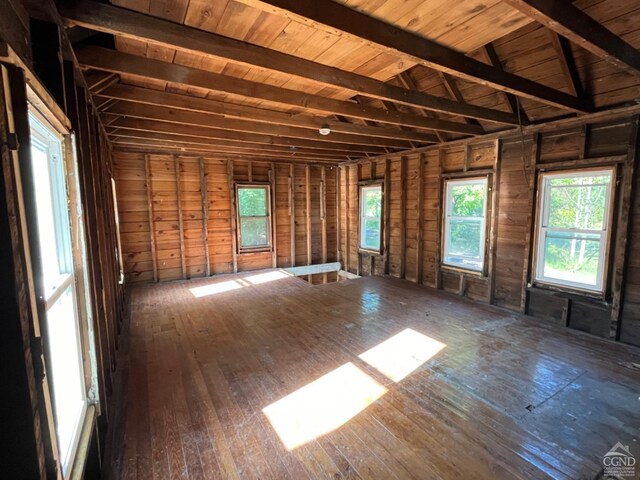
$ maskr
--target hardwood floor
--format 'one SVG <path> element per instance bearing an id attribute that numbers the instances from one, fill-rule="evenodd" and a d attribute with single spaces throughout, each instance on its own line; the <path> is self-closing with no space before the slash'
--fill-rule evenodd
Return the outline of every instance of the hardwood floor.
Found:
<path id="1" fill-rule="evenodd" d="M 373 277 L 314 286 L 298 279 L 260 273 L 134 287 L 130 293 L 129 357 L 124 369 L 121 409 L 112 421 L 110 477 L 128 479 L 322 479 L 327 478 L 424 479 L 593 479 L 601 475 L 603 455 L 618 442 L 628 446 L 640 461 L 640 350 L 544 323 L 401 280 Z"/>

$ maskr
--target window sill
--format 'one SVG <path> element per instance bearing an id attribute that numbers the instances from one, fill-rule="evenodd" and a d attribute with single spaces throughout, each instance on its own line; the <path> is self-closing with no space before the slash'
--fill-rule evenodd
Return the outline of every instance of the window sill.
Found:
<path id="1" fill-rule="evenodd" d="M 358 249 L 359 254 L 360 253 L 368 254 L 370 255 L 383 256 L 383 253 L 379 250 L 368 249 L 360 247 Z"/>
<path id="2" fill-rule="evenodd" d="M 488 280 L 488 276 L 484 275 L 482 271 L 468 269 L 452 266 L 445 264 L 441 264 L 440 267 L 443 270 L 466 275 L 478 278 L 484 280 Z"/>
<path id="3" fill-rule="evenodd" d="M 262 247 L 264 248 L 248 249 L 240 250 L 238 253 L 239 256 L 257 254 L 272 253 L 272 248 L 270 247 Z"/>
<path id="4" fill-rule="evenodd" d="M 560 294 L 572 298 L 588 299 L 598 303 L 607 304 L 605 294 L 601 292 L 596 292 L 569 287 L 559 286 L 554 284 L 550 284 L 543 282 L 537 281 L 527 286 L 527 291 L 543 292 L 551 295 Z"/>
<path id="5" fill-rule="evenodd" d="M 69 473 L 69 479 L 74 480 L 79 480 L 84 478 L 84 472 L 86 465 L 92 437 L 96 413 L 96 409 L 94 405 L 89 405 L 86 410 L 84 421 L 78 444 L 74 461 L 71 469 Z"/>

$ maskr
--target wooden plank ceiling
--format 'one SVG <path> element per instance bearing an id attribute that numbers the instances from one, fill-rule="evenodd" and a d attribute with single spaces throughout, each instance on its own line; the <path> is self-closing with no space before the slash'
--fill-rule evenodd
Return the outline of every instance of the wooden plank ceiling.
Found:
<path id="1" fill-rule="evenodd" d="M 633 101 L 639 97 L 640 0 L 579 0 L 573 3 L 548 0 L 322 0 L 311 2 L 283 0 L 115 0 L 111 6 L 86 1 L 60 8 L 71 30 L 87 29 L 114 35 L 116 51 L 97 46 L 97 36 L 75 35 L 83 40 L 74 46 L 114 147 L 132 150 L 214 153 L 319 162 L 335 162 L 404 150 L 566 115 L 573 115 Z M 322 137 L 317 130 L 327 123 L 332 132 Z"/>

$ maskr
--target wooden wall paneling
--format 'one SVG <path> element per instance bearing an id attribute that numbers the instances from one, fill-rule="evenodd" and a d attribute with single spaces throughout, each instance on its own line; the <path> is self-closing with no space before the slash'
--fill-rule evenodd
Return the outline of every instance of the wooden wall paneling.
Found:
<path id="1" fill-rule="evenodd" d="M 322 259 L 322 263 L 327 263 L 327 217 L 326 210 L 327 206 L 326 201 L 326 171 L 325 166 L 321 166 L 320 195 L 320 204 L 319 204 L 321 224 L 321 237 Z M 327 276 L 325 272 L 323 275 L 323 283 L 327 283 Z"/>
<path id="2" fill-rule="evenodd" d="M 208 189 L 207 184 L 207 174 L 205 168 L 205 163 L 203 158 L 198 158 L 198 163 L 200 184 L 202 215 L 202 228 L 203 246 L 205 258 L 205 276 L 210 276 L 211 274 L 209 248 L 209 239 L 208 234 L 209 228 L 209 224 L 208 220 L 209 214 Z"/>
<path id="3" fill-rule="evenodd" d="M 311 218 L 311 173 L 310 166 L 306 164 L 305 169 L 305 220 L 306 230 L 305 234 L 306 242 L 306 264 L 309 265 L 313 264 L 312 257 L 312 241 Z M 311 283 L 311 275 L 307 276 L 307 280 Z"/>
<path id="4" fill-rule="evenodd" d="M 293 268 L 296 264 L 296 232 L 295 209 L 295 194 L 294 190 L 295 184 L 294 177 L 295 173 L 293 164 L 289 165 L 288 190 L 288 197 L 289 195 L 288 203 L 290 219 L 290 225 L 291 231 L 290 244 L 290 263 Z"/>
<path id="5" fill-rule="evenodd" d="M 421 284 L 423 283 L 423 260 L 424 248 L 423 244 L 424 228 L 424 183 L 425 165 L 426 157 L 424 153 L 420 153 L 418 156 L 418 171 L 417 175 L 418 187 L 418 191 L 417 208 L 418 212 L 417 229 L 416 252 L 416 283 Z"/>
<path id="6" fill-rule="evenodd" d="M 153 190 L 151 178 L 149 154 L 144 154 L 145 174 L 145 182 L 147 194 L 147 205 L 149 228 L 149 239 L 150 243 L 153 273 L 153 279 L 155 283 L 159 280 L 158 273 L 158 268 L 156 247 L 153 206 Z"/>
<path id="7" fill-rule="evenodd" d="M 527 223 L 530 227 L 525 229 L 523 260 L 522 286 L 520 306 L 520 311 L 526 312 L 527 294 L 527 288 L 531 280 L 531 270 L 533 263 L 533 248 L 535 241 L 534 237 L 536 230 L 535 222 L 536 216 L 536 212 L 537 194 L 536 190 L 537 184 L 537 174 L 535 168 L 540 155 L 540 151 L 541 133 L 535 133 L 532 141 L 530 160 L 528 166 L 523 165 L 523 169 L 528 189 L 528 210 Z"/>
<path id="8" fill-rule="evenodd" d="M 400 156 L 400 210 L 401 214 L 400 219 L 400 273 L 399 271 L 400 278 L 405 278 L 406 272 L 406 224 L 407 214 L 406 210 L 407 206 L 407 164 L 408 160 L 406 155 Z"/>
<path id="9" fill-rule="evenodd" d="M 187 279 L 187 273 L 185 253 L 184 222 L 183 217 L 181 175 L 182 170 L 180 157 L 174 155 L 173 159 L 175 167 L 176 194 L 178 222 L 179 238 L 179 246 L 182 277 L 183 279 Z"/>
<path id="10" fill-rule="evenodd" d="M 272 268 L 276 268 L 277 266 L 278 239 L 277 232 L 277 222 L 278 218 L 277 213 L 276 190 L 277 187 L 275 167 L 273 161 L 269 165 L 268 177 L 271 190 L 271 200 L 272 220 L 271 218 L 272 226 Z"/>
<path id="11" fill-rule="evenodd" d="M 341 198 L 343 189 L 342 184 L 343 172 L 343 167 L 339 166 L 335 168 L 336 182 L 335 195 L 336 207 L 336 261 L 342 263 L 342 211 L 343 213 Z"/>
<path id="12" fill-rule="evenodd" d="M 232 260 L 233 271 L 235 274 L 238 270 L 236 226 L 236 214 L 234 178 L 234 164 L 233 160 L 227 160 L 227 170 L 230 206 L 230 232 L 231 238 Z"/>
<path id="13" fill-rule="evenodd" d="M 360 194 L 360 182 L 363 178 L 363 165 L 359 163 L 355 167 L 355 180 L 354 184 L 355 196 L 355 210 L 353 218 L 356 231 L 356 239 L 354 247 L 356 261 L 356 275 L 363 275 L 362 266 L 362 253 L 360 249 L 361 241 L 361 229 L 360 224 L 361 206 L 360 202 L 362 201 Z"/>
<path id="14" fill-rule="evenodd" d="M 438 204 L 436 215 L 436 218 L 438 226 L 437 230 L 436 251 L 436 260 L 435 265 L 436 269 L 435 274 L 435 288 L 440 289 L 442 288 L 442 240 L 444 224 L 443 219 L 443 214 L 444 210 L 443 203 L 444 199 L 443 196 L 444 184 L 442 178 L 445 150 L 439 147 L 437 160 L 438 168 L 437 204 Z"/>
<path id="15" fill-rule="evenodd" d="M 351 174 L 351 167 L 348 165 L 344 167 L 345 186 L 344 190 L 345 204 L 345 270 L 351 273 L 351 262 L 350 264 L 351 256 L 350 254 L 351 250 L 351 227 L 350 222 L 351 214 L 350 216 L 351 204 L 350 192 Z"/>
<path id="16" fill-rule="evenodd" d="M 612 304 L 609 337 L 613 339 L 621 339 L 621 315 L 623 308 L 631 308 L 631 302 L 624 306 L 625 292 L 632 290 L 631 285 L 638 286 L 637 275 L 627 275 L 627 272 L 632 272 L 637 269 L 637 259 L 631 262 L 629 253 L 631 243 L 630 238 L 634 232 L 632 230 L 632 214 L 637 216 L 637 211 L 633 210 L 634 202 L 633 194 L 640 195 L 639 191 L 634 189 L 637 175 L 636 164 L 638 158 L 639 128 L 640 116 L 635 116 L 632 121 L 632 127 L 630 136 L 627 160 L 622 167 L 623 173 L 619 196 L 620 202 L 617 220 L 617 234 L 615 242 L 615 254 L 613 258 L 613 277 L 611 282 L 612 290 Z M 635 342 L 640 345 L 640 335 Z M 625 285 L 625 279 L 631 284 L 629 286 Z M 636 253 L 638 249 L 637 243 L 634 250 Z"/>
<path id="17" fill-rule="evenodd" d="M 390 255 L 391 223 L 391 160 L 385 157 L 384 162 L 385 169 L 384 172 L 384 181 L 383 192 L 384 198 L 383 209 L 384 231 L 384 238 L 383 242 L 384 250 L 384 275 L 388 275 L 390 272 Z"/>
<path id="18" fill-rule="evenodd" d="M 495 156 L 494 162 L 491 189 L 491 211 L 489 235 L 489 250 L 488 269 L 487 273 L 488 279 L 488 300 L 490 304 L 494 304 L 495 300 L 495 280 L 496 274 L 495 270 L 496 264 L 497 247 L 498 221 L 500 213 L 500 173 L 501 163 L 500 159 L 502 154 L 502 140 L 498 139 L 495 142 L 494 154 Z"/>

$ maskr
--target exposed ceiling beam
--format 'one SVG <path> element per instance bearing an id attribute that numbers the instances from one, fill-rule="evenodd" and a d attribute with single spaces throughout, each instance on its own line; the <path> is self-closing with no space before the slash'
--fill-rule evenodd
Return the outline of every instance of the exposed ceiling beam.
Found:
<path id="1" fill-rule="evenodd" d="M 554 0 L 503 0 L 508 4 L 545 26 L 599 57 L 637 77 L 640 73 L 640 52 L 611 31 L 570 2 Z"/>
<path id="2" fill-rule="evenodd" d="M 420 142 L 425 143 L 435 143 L 439 140 L 432 134 L 411 130 L 399 132 L 396 128 L 385 126 L 365 126 L 337 121 L 328 121 L 321 117 L 289 113 L 236 104 L 214 100 L 120 84 L 109 87 L 100 93 L 100 97 L 105 97 L 151 105 L 164 106 L 185 110 L 218 115 L 225 118 L 243 119 L 271 124 L 285 125 L 312 129 L 317 131 L 323 124 L 328 122 L 333 132 L 340 133 Z"/>
<path id="3" fill-rule="evenodd" d="M 550 31 L 552 42 L 552 44 L 557 55 L 570 92 L 577 97 L 584 97 L 585 93 L 582 87 L 582 83 L 575 62 L 569 41 L 564 37 L 553 31 Z"/>
<path id="4" fill-rule="evenodd" d="M 312 25 L 323 25 L 335 34 L 348 36 L 356 40 L 363 41 L 409 61 L 477 83 L 543 102 L 554 106 L 579 112 L 590 112 L 594 107 L 588 100 L 580 99 L 517 75 L 506 72 L 471 58 L 462 53 L 410 32 L 406 31 L 331 0 L 302 1 L 298 0 L 240 0 L 244 3 Z"/>
<path id="5" fill-rule="evenodd" d="M 171 135 L 183 135 L 195 137 L 212 138 L 270 145 L 276 145 L 300 148 L 310 148 L 328 150 L 346 151 L 353 152 L 353 156 L 364 153 L 375 153 L 380 154 L 385 153 L 384 148 L 365 145 L 355 145 L 326 142 L 318 142 L 306 140 L 251 133 L 238 132 L 216 128 L 202 127 L 150 120 L 131 118 L 118 118 L 109 124 L 108 131 L 120 127 L 139 130 L 156 132 Z"/>
<path id="6" fill-rule="evenodd" d="M 323 84 L 346 89 L 362 95 L 408 105 L 421 107 L 456 115 L 472 117 L 502 123 L 513 124 L 517 123 L 513 116 L 502 112 L 468 104 L 464 104 L 444 98 L 402 88 L 367 77 L 234 39 L 105 4 L 85 1 L 72 5 L 60 5 L 61 10 L 69 23 L 109 33 L 152 43 L 199 55 L 218 57 L 249 66 L 255 66 L 292 75 Z"/>
<path id="7" fill-rule="evenodd" d="M 159 140 L 176 143 L 188 143 L 197 146 L 204 147 L 208 146 L 232 148 L 240 150 L 249 149 L 258 149 L 283 155 L 295 152 L 299 154 L 321 157 L 333 158 L 337 156 L 344 156 L 353 155 L 353 152 L 347 151 L 326 150 L 307 148 L 296 148 L 259 144 L 218 139 L 189 137 L 185 135 L 168 135 L 161 133 L 120 128 L 115 128 L 109 132 L 110 138 L 121 138 L 140 139 Z"/>
<path id="8" fill-rule="evenodd" d="M 75 50 L 81 65 L 86 67 L 144 78 L 149 78 L 189 86 L 193 86 L 242 97 L 249 97 L 278 104 L 304 108 L 328 114 L 341 114 L 346 116 L 426 129 L 439 130 L 472 135 L 481 133 L 477 127 L 455 122 L 425 118 L 397 112 L 392 112 L 358 105 L 350 102 L 342 101 L 250 81 L 153 59 L 151 59 L 94 46 L 85 46 Z"/>
<path id="9" fill-rule="evenodd" d="M 299 159 L 318 161 L 334 161 L 346 160 L 346 157 L 336 156 L 328 158 L 324 157 L 319 157 L 311 155 L 301 154 L 295 151 L 288 153 L 269 152 L 258 149 L 237 149 L 225 147 L 201 146 L 188 143 L 177 143 L 154 139 L 142 139 L 119 137 L 112 137 L 112 144 L 120 146 L 132 146 L 161 148 L 172 149 L 188 152 L 205 152 L 244 155 L 255 157 L 280 158 L 295 157 Z"/>
<path id="10" fill-rule="evenodd" d="M 397 75 L 397 78 L 405 88 L 413 90 L 418 90 L 417 84 L 416 84 L 408 70 L 407 70 Z M 418 112 L 432 118 L 438 118 L 436 113 L 430 110 L 418 109 Z M 447 135 L 443 132 L 436 132 L 439 142 L 442 143 L 447 141 Z"/>
<path id="11" fill-rule="evenodd" d="M 517 97 L 511 93 L 507 92 L 503 92 L 504 98 L 512 113 L 520 116 L 523 125 L 527 125 L 529 123 L 529 119 Z M 485 56 L 492 66 L 496 68 L 503 69 L 502 63 L 491 42 L 483 47 L 483 49 Z"/>
<path id="12" fill-rule="evenodd" d="M 114 151 L 121 151 L 127 153 L 157 154 L 162 155 L 172 154 L 188 156 L 221 156 L 225 159 L 234 159 L 246 161 L 247 157 L 243 154 L 236 154 L 224 152 L 220 152 L 205 150 L 190 150 L 186 151 L 170 147 L 158 146 L 154 147 L 150 146 L 120 145 L 113 145 Z M 317 159 L 319 160 L 299 159 L 295 157 L 281 156 L 283 157 L 265 158 L 256 159 L 254 163 L 276 163 L 280 162 L 289 163 L 298 163 L 308 165 L 338 165 L 341 161 Z"/>
<path id="13" fill-rule="evenodd" d="M 407 141 L 334 133 L 325 136 L 320 134 L 317 130 L 256 122 L 221 117 L 213 115 L 150 105 L 144 105 L 122 101 L 106 109 L 103 113 L 138 118 L 143 118 L 196 126 L 213 127 L 227 130 L 272 135 L 316 141 L 320 143 L 329 142 L 353 145 L 369 145 L 404 149 L 412 147 Z"/>
<path id="14" fill-rule="evenodd" d="M 456 79 L 447 73 L 439 72 L 439 74 L 444 84 L 445 88 L 451 97 L 455 99 L 460 102 L 465 103 L 465 99 L 456 82 Z M 478 125 L 478 120 L 470 118 L 465 119 L 468 123 Z"/>

